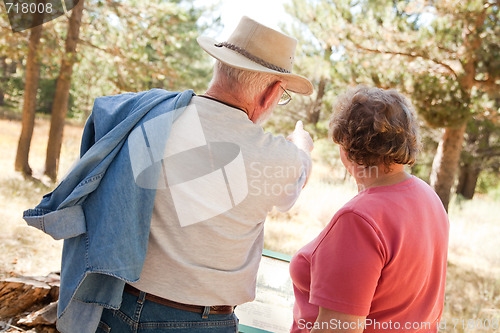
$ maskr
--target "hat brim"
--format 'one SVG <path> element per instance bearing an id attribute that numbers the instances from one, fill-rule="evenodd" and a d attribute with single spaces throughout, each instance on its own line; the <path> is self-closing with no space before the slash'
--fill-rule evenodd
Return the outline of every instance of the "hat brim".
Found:
<path id="1" fill-rule="evenodd" d="M 296 74 L 288 73 L 283 73 L 270 69 L 259 64 L 228 48 L 215 46 L 218 42 L 212 38 L 204 36 L 197 37 L 198 44 L 209 54 L 220 61 L 232 67 L 245 70 L 268 73 L 283 77 L 283 79 L 287 81 L 287 90 L 304 95 L 311 95 L 313 91 L 313 87 L 310 81 L 306 78 Z"/>

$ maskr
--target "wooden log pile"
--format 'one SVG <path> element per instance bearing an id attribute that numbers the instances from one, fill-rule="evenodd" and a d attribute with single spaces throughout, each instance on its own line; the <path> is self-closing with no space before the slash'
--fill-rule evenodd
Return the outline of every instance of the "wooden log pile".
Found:
<path id="1" fill-rule="evenodd" d="M 57 332 L 55 324 L 57 317 L 57 301 L 59 293 L 60 277 L 59 273 L 52 273 L 44 277 L 17 277 L 0 280 L 0 332 L 8 332 L 53 333 Z"/>

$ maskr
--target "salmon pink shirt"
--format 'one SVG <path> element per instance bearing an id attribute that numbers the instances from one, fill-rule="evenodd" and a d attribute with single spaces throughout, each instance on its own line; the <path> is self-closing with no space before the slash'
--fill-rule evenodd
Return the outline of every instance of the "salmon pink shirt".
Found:
<path id="1" fill-rule="evenodd" d="M 447 213 L 435 192 L 423 181 L 414 176 L 396 185 L 370 188 L 361 192 L 338 211 L 319 236 L 296 253 L 291 262 L 290 269 L 295 295 L 294 320 L 291 332 L 309 332 L 314 326 L 320 307 L 348 314 L 367 317 L 365 332 L 437 332 L 437 326 L 443 310 L 449 229 Z M 336 328 L 337 322 L 331 322 L 329 328 Z"/>

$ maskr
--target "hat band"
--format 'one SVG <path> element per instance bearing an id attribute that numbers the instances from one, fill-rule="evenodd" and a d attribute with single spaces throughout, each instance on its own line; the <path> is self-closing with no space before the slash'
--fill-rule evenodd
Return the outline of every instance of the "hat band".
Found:
<path id="1" fill-rule="evenodd" d="M 267 68 L 273 70 L 277 71 L 281 73 L 285 73 L 290 74 L 291 72 L 281 67 L 275 65 L 264 60 L 237 46 L 233 44 L 226 42 L 222 42 L 217 44 L 213 46 L 220 47 L 225 47 L 234 51 L 242 55 L 250 60 Z"/>

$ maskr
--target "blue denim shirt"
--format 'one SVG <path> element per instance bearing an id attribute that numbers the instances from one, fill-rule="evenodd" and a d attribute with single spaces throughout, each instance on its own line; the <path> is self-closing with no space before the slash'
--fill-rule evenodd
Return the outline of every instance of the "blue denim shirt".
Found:
<path id="1" fill-rule="evenodd" d="M 181 93 L 155 89 L 149 91 L 96 98 L 91 115 L 84 128 L 81 147 L 81 158 L 53 192 L 45 195 L 37 207 L 24 212 L 24 218 L 28 224 L 42 230 L 56 239 L 65 239 L 63 248 L 57 328 L 62 332 L 95 332 L 104 307 L 118 309 L 125 283 L 137 281 L 142 269 L 146 253 L 156 189 L 137 185 L 137 173 L 132 164 L 138 165 L 137 159 L 151 158 L 151 162 L 139 163 L 151 165 L 148 176 L 152 178 L 150 183 L 155 184 L 161 168 L 161 161 L 154 161 L 153 156 L 144 152 L 137 154 L 129 149 L 129 135 L 134 132 L 144 135 L 144 144 L 151 150 L 145 127 L 154 124 L 161 126 L 162 138 L 155 138 L 155 147 L 161 151 L 170 133 L 172 124 L 188 104 L 194 94 L 191 89 Z"/>

